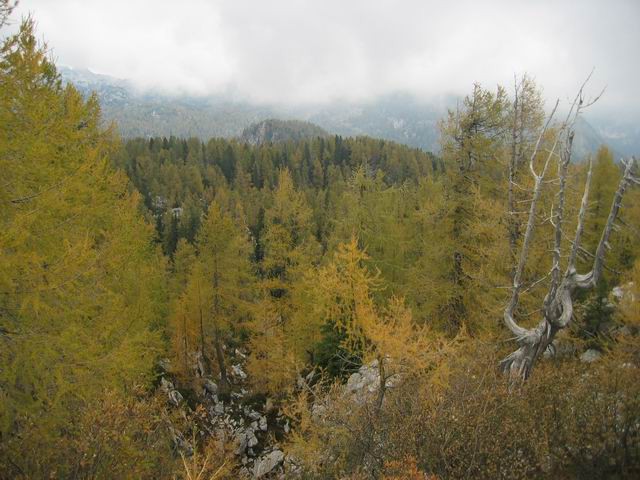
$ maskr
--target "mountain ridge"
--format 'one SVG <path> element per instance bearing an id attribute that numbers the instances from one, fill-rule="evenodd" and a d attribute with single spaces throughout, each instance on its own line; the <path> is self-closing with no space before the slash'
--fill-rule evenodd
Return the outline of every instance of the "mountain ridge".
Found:
<path id="1" fill-rule="evenodd" d="M 210 138 L 241 138 L 246 129 L 257 123 L 268 120 L 309 122 L 316 125 L 327 133 L 345 136 L 367 136 L 393 141 L 431 152 L 439 151 L 437 122 L 446 115 L 447 108 L 454 108 L 456 99 L 452 97 L 443 98 L 440 102 L 428 103 L 406 93 L 389 94 L 367 102 L 336 102 L 324 105 L 286 107 L 260 104 L 237 100 L 223 95 L 206 97 L 172 96 L 152 91 L 142 92 L 136 89 L 131 82 L 82 69 L 59 67 L 63 81 L 73 83 L 85 96 L 95 91 L 101 104 L 105 121 L 115 121 L 121 134 L 125 138 L 137 137 L 172 136 Z M 590 154 L 594 154 L 601 145 L 606 144 L 613 150 L 616 158 L 640 152 L 640 129 L 619 124 L 608 128 L 596 127 L 582 116 L 578 121 L 574 143 L 574 155 L 577 160 L 584 160 Z"/>

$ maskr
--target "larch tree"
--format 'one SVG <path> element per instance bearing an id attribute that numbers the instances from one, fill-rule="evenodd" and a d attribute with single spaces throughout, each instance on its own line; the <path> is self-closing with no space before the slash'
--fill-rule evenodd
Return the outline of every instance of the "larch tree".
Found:
<path id="1" fill-rule="evenodd" d="M 173 260 L 171 264 L 170 290 L 170 294 L 176 298 L 180 296 L 187 286 L 188 279 L 194 264 L 197 258 L 197 252 L 195 246 L 190 243 L 185 239 L 180 239 L 177 245 Z"/>
<path id="2" fill-rule="evenodd" d="M 407 267 L 415 239 L 411 224 L 412 218 L 407 214 L 414 198 L 411 189 L 402 186 L 386 185 L 382 171 L 374 172 L 368 164 L 363 163 L 355 169 L 338 204 L 339 210 L 333 213 L 331 236 L 328 250 L 333 251 L 338 244 L 348 242 L 353 235 L 357 237 L 361 247 L 365 248 L 369 256 L 368 264 L 381 271 L 388 283 L 388 294 L 402 294 L 406 285 Z"/>
<path id="3" fill-rule="evenodd" d="M 278 175 L 278 185 L 273 194 L 273 203 L 265 212 L 265 225 L 261 240 L 263 257 L 259 266 L 262 278 L 261 283 L 263 298 L 258 304 L 253 324 L 253 334 L 251 342 L 251 357 L 248 365 L 250 370 L 256 373 L 253 378 L 260 383 L 259 388 L 281 392 L 295 375 L 297 362 L 287 345 L 292 339 L 288 328 L 296 309 L 293 299 L 294 292 L 307 269 L 317 260 L 320 252 L 319 245 L 315 237 L 311 220 L 311 211 L 302 193 L 296 190 L 289 171 L 283 168 Z M 264 378 L 260 381 L 261 372 L 270 371 L 270 378 Z"/>
<path id="4" fill-rule="evenodd" d="M 368 255 L 359 247 L 357 237 L 352 237 L 350 241 L 338 246 L 330 263 L 318 271 L 315 292 L 314 308 L 311 323 L 324 327 L 325 337 L 332 332 L 338 341 L 331 340 L 329 344 L 334 351 L 321 352 L 326 356 L 333 355 L 338 364 L 352 370 L 362 362 L 375 361 L 378 370 L 379 378 L 376 406 L 380 409 L 391 378 L 402 372 L 423 372 L 434 367 L 442 356 L 445 344 L 439 336 L 425 325 L 419 326 L 414 323 L 410 308 L 405 307 L 403 298 L 392 296 L 383 308 L 374 301 L 374 292 L 384 287 L 384 283 L 378 272 L 372 274 L 367 267 Z M 327 346 L 321 343 L 315 348 Z"/>
<path id="5" fill-rule="evenodd" d="M 515 258 L 517 246 L 521 236 L 521 224 L 518 205 L 522 203 L 526 189 L 522 182 L 521 170 L 535 143 L 544 118 L 543 102 L 540 90 L 526 73 L 520 80 L 514 78 L 514 91 L 508 118 L 510 126 L 508 176 L 508 190 L 507 205 L 509 242 L 512 258 Z"/>
<path id="6" fill-rule="evenodd" d="M 181 360 L 180 364 L 190 373 L 190 356 L 198 352 L 204 362 L 203 368 L 207 374 L 210 369 L 211 361 L 214 357 L 222 385 L 228 387 L 229 381 L 226 366 L 224 350 L 225 337 L 247 316 L 250 309 L 250 291 L 253 278 L 249 262 L 251 250 L 246 231 L 239 227 L 229 212 L 224 211 L 215 200 L 210 206 L 197 239 L 197 256 L 189 275 L 186 288 L 173 315 L 175 353 Z"/>
<path id="7" fill-rule="evenodd" d="M 211 290 L 210 307 L 209 315 L 216 360 L 223 384 L 229 384 L 225 365 L 222 333 L 247 314 L 249 289 L 253 278 L 249 262 L 251 250 L 246 229 L 242 229 L 229 213 L 224 211 L 215 201 L 209 208 L 205 222 L 198 238 L 199 258 L 202 263 L 204 272 Z"/>
<path id="8" fill-rule="evenodd" d="M 498 274 L 508 267 L 505 253 L 508 248 L 503 226 L 505 188 L 504 171 L 507 156 L 506 139 L 508 131 L 509 100 L 505 90 L 500 87 L 494 92 L 482 88 L 476 84 L 472 92 L 455 111 L 449 111 L 447 118 L 440 125 L 442 156 L 447 170 L 442 186 L 432 185 L 432 192 L 440 191 L 437 197 L 421 199 L 427 204 L 421 207 L 422 237 L 421 254 L 416 264 L 421 267 L 416 273 L 426 287 L 435 284 L 438 296 L 430 299 L 431 311 L 424 311 L 429 318 L 446 323 L 445 328 L 454 335 L 464 323 L 472 332 L 483 326 L 493 310 L 497 311 L 498 299 L 494 286 L 497 282 Z M 484 288 L 487 283 L 493 284 L 491 289 Z"/>
<path id="9" fill-rule="evenodd" d="M 601 146 L 596 153 L 593 168 L 589 199 L 589 206 L 586 219 L 582 253 L 585 260 L 590 260 L 595 252 L 603 229 L 608 217 L 611 199 L 614 195 L 618 184 L 623 173 L 623 167 L 614 161 L 613 154 L 606 146 Z M 634 201 L 637 196 L 637 192 L 630 191 L 627 207 L 616 220 L 620 225 L 615 237 L 611 239 L 611 253 L 608 262 L 609 272 L 614 273 L 613 277 L 619 276 L 615 273 L 632 267 L 633 263 L 632 252 L 633 248 L 631 244 L 638 238 L 637 232 L 633 231 L 639 220 L 636 210 L 637 206 Z"/>
<path id="10" fill-rule="evenodd" d="M 100 128 L 100 113 L 95 96 L 85 101 L 75 87 L 64 86 L 44 47 L 35 39 L 33 20 L 25 19 L 18 32 L 5 38 L 0 49 L 0 170 L 4 173 L 0 186 L 0 356 L 0 434 L 3 438 L 2 465 L 10 455 L 13 467 L 38 478 L 38 465 L 47 465 L 48 455 L 58 455 L 60 446 L 74 434 L 78 412 L 91 406 L 108 388 L 120 394 L 135 385 L 150 381 L 151 365 L 161 348 L 159 331 L 164 322 L 165 298 L 164 260 L 152 244 L 153 227 L 143 222 L 139 195 L 130 193 L 124 173 L 112 171 L 108 158 L 117 145 L 111 131 Z M 34 451 L 41 451 L 37 462 L 21 454 L 21 441 L 29 442 Z"/>

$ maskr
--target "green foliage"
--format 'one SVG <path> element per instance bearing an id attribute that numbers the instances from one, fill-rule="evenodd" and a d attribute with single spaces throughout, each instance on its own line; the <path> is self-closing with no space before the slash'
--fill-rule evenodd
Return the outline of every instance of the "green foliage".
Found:
<path id="1" fill-rule="evenodd" d="M 328 137 L 328 133 L 321 128 L 311 123 L 295 120 L 289 120 L 269 119 L 251 125 L 243 130 L 241 137 L 243 141 L 253 144 L 270 143 L 291 141 L 295 142 L 306 139 L 317 137 Z M 308 162 L 311 159 L 307 149 L 304 158 L 306 162 L 303 166 L 303 172 L 308 170 L 311 166 Z"/>
<path id="2" fill-rule="evenodd" d="M 351 352 L 344 347 L 347 339 L 346 333 L 333 322 L 329 321 L 320 327 L 320 334 L 321 338 L 314 347 L 312 359 L 314 364 L 324 371 L 331 378 L 345 378 L 361 367 L 363 352 L 359 351 Z"/>
<path id="3" fill-rule="evenodd" d="M 277 188 L 280 169 L 288 169 L 294 185 L 308 197 L 329 195 L 328 200 L 339 194 L 356 169 L 363 164 L 373 172 L 382 171 L 381 182 L 384 187 L 405 182 L 413 184 L 421 177 L 433 174 L 435 156 L 392 143 L 366 138 L 347 139 L 319 136 L 297 142 L 292 141 L 254 146 L 230 140 L 214 139 L 204 143 L 197 139 L 182 140 L 177 137 L 129 140 L 117 154 L 115 163 L 124 170 L 145 199 L 145 204 L 157 220 L 159 238 L 167 254 L 173 253 L 178 238 L 187 238 L 192 243 L 199 227 L 199 219 L 218 192 L 230 187 L 241 196 L 246 208 L 247 221 L 250 228 L 257 231 L 260 203 L 268 200 L 266 192 Z M 317 220 L 319 240 L 326 242 L 330 221 L 326 212 L 319 211 Z M 173 212 L 181 208 L 177 223 Z M 317 205 L 321 211 L 325 205 Z"/>
<path id="4" fill-rule="evenodd" d="M 506 162 L 509 103 L 505 90 L 499 87 L 495 93 L 483 89 L 476 83 L 471 95 L 466 97 L 460 109 L 449 112 L 447 119 L 440 124 L 443 161 L 449 167 L 442 185 L 425 185 L 437 196 L 435 201 L 423 206 L 424 216 L 418 216 L 424 244 L 420 246 L 424 253 L 418 261 L 419 268 L 416 273 L 422 284 L 428 284 L 434 293 L 429 300 L 421 300 L 428 318 L 438 318 L 450 332 L 456 332 L 464 323 L 474 331 L 484 328 L 487 316 L 495 315 L 501 298 L 496 298 L 495 290 L 487 292 L 482 286 L 496 285 L 508 270 L 510 259 L 505 255 L 507 238 L 504 217 L 504 200 L 508 191 L 503 166 Z"/>
<path id="5" fill-rule="evenodd" d="M 273 203 L 265 213 L 265 227 L 261 239 L 262 260 L 259 264 L 263 297 L 257 310 L 253 325 L 254 335 L 251 342 L 252 358 L 249 364 L 250 372 L 268 371 L 277 372 L 265 382 L 258 380 L 258 384 L 274 393 L 286 389 L 286 385 L 295 375 L 303 360 L 295 353 L 300 350 L 298 339 L 291 333 L 291 326 L 294 318 L 302 307 L 295 301 L 299 285 L 305 272 L 309 270 L 320 254 L 319 246 L 313 233 L 311 222 L 311 212 L 301 192 L 296 191 L 289 171 L 285 169 L 279 172 L 278 186 L 273 195 Z"/>

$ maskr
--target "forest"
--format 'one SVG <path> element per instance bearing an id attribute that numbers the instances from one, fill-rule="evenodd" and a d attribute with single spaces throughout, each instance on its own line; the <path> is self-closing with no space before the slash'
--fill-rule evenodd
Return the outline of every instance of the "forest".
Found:
<path id="1" fill-rule="evenodd" d="M 120 139 L 115 125 L 104 125 L 96 95 L 86 97 L 62 79 L 29 17 L 0 46 L 0 479 L 171 479 L 200 480 L 248 478 L 429 480 L 467 478 L 639 478 L 640 469 L 640 172 L 635 158 L 617 159 L 605 145 L 585 162 L 572 161 L 573 125 L 594 101 L 579 84 L 569 105 L 550 107 L 534 79 L 523 74 L 511 88 L 470 85 L 468 95 L 439 122 L 440 151 L 436 154 L 379 139 L 304 132 L 286 141 L 247 142 L 240 139 L 157 137 Z M 11 19 L 11 2 L 0 0 L 0 29 Z"/>

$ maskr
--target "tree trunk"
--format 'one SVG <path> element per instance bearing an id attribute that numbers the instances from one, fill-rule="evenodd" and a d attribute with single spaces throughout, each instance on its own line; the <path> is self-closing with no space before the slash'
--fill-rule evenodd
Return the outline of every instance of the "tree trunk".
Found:
<path id="1" fill-rule="evenodd" d="M 513 116 L 511 147 L 511 155 L 508 173 L 509 180 L 508 185 L 508 229 L 511 258 L 516 258 L 516 246 L 519 233 L 519 227 L 516 219 L 515 206 L 515 193 L 514 189 L 515 185 L 519 154 L 518 153 L 518 120 L 519 98 L 519 88 L 516 84 L 514 93 Z"/>
<path id="2" fill-rule="evenodd" d="M 200 337 L 200 351 L 203 361 L 204 374 L 206 375 L 210 370 L 210 362 L 205 349 L 205 337 L 203 321 L 202 301 L 200 291 L 199 280 L 198 282 L 198 295 L 199 315 Z"/>
<path id="3" fill-rule="evenodd" d="M 221 385 L 227 387 L 229 384 L 224 357 L 224 353 L 222 348 L 222 344 L 220 332 L 216 321 L 214 332 L 214 339 L 216 358 L 220 372 Z"/>
<path id="4" fill-rule="evenodd" d="M 188 345 L 187 332 L 186 317 L 183 313 L 183 336 L 184 358 L 184 362 L 185 374 L 188 374 L 189 371 L 188 366 Z"/>
<path id="5" fill-rule="evenodd" d="M 522 277 L 527 259 L 535 225 L 537 203 L 539 198 L 543 181 L 551 156 L 548 157 L 542 172 L 538 176 L 533 167 L 533 156 L 529 166 L 535 179 L 535 186 L 521 254 L 514 276 L 511 300 L 504 312 L 504 321 L 517 340 L 520 347 L 501 362 L 501 368 L 515 379 L 528 379 L 537 360 L 551 344 L 557 332 L 569 324 L 573 315 L 573 300 L 577 291 L 591 289 L 597 284 L 604 268 L 604 260 L 609 238 L 620 209 L 623 196 L 628 185 L 637 181 L 631 173 L 636 160 L 632 159 L 625 165 L 625 170 L 613 199 L 611 209 L 597 249 L 591 271 L 583 276 L 576 272 L 576 263 L 587 211 L 592 169 L 591 165 L 586 179 L 575 233 L 571 246 L 564 275 L 560 273 L 561 249 L 562 245 L 566 180 L 570 161 L 573 133 L 572 126 L 583 105 L 581 88 L 560 133 L 566 130 L 565 148 L 560 156 L 558 191 L 559 204 L 553 214 L 551 221 L 555 229 L 554 246 L 552 253 L 551 281 L 542 307 L 543 318 L 535 328 L 527 329 L 519 326 L 514 317 L 522 287 Z M 551 151 L 553 153 L 558 142 L 558 136 Z M 575 107 L 575 116 L 570 120 Z M 538 149 L 536 145 L 535 155 Z"/>
<path id="6" fill-rule="evenodd" d="M 229 386 L 229 382 L 226 367 L 219 324 L 220 309 L 219 280 L 217 258 L 215 258 L 214 262 L 213 285 L 214 289 L 213 310 L 214 340 L 216 358 L 220 373 L 221 386 L 225 388 Z"/>
<path id="7" fill-rule="evenodd" d="M 383 403 L 386 390 L 386 376 L 384 362 L 384 357 L 379 354 L 378 359 L 379 388 L 376 404 L 376 412 L 380 412 Z"/>

